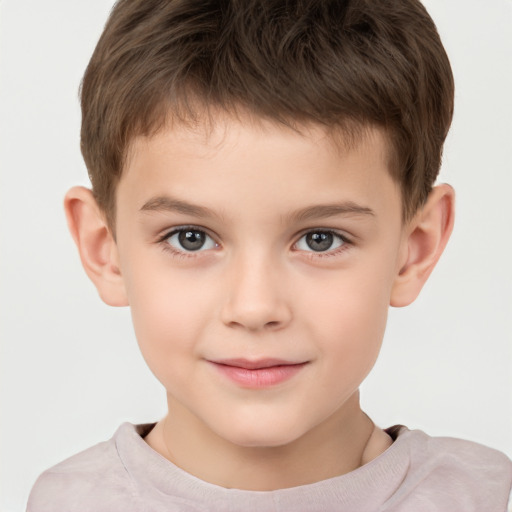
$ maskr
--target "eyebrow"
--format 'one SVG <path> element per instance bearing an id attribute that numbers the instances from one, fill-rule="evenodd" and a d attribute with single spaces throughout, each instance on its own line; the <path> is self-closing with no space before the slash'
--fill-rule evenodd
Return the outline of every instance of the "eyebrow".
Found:
<path id="1" fill-rule="evenodd" d="M 311 220 L 327 218 L 337 216 L 366 216 L 375 217 L 375 212 L 369 207 L 359 205 L 351 201 L 346 201 L 346 202 L 331 204 L 317 205 L 301 209 L 291 214 L 290 219 L 297 222 L 301 222 Z"/>
<path id="2" fill-rule="evenodd" d="M 300 209 L 285 217 L 293 222 L 301 222 L 338 216 L 366 216 L 375 217 L 375 212 L 370 208 L 359 205 L 351 201 L 346 202 L 321 205 L 316 205 Z M 191 203 L 167 196 L 158 196 L 150 199 L 139 209 L 143 212 L 175 212 L 202 218 L 215 217 L 220 218 L 221 216 L 209 208 Z"/>
<path id="3" fill-rule="evenodd" d="M 180 200 L 166 196 L 157 196 L 147 201 L 140 209 L 140 211 L 147 212 L 175 212 L 187 215 L 204 218 L 209 217 L 220 217 L 214 211 L 204 206 L 196 205 Z"/>

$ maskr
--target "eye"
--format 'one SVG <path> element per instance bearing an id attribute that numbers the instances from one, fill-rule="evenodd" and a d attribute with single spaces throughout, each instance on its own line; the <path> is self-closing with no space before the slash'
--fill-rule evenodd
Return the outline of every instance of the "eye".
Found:
<path id="1" fill-rule="evenodd" d="M 182 252 L 196 252 L 216 248 L 217 244 L 212 238 L 203 231 L 195 228 L 182 228 L 172 232 L 164 238 L 164 241 L 177 251 Z"/>
<path id="2" fill-rule="evenodd" d="M 325 252 L 337 249 L 347 243 L 346 239 L 340 235 L 331 231 L 323 231 L 319 230 L 309 232 L 302 236 L 296 244 L 298 250 L 318 252 Z"/>

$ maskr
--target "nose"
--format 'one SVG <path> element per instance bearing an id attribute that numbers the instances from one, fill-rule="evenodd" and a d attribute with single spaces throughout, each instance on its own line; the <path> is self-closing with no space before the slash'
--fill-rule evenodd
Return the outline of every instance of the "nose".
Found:
<path id="1" fill-rule="evenodd" d="M 238 257 L 232 264 L 226 283 L 226 298 L 221 313 L 223 323 L 229 327 L 242 328 L 252 331 L 270 331 L 282 329 L 292 320 L 292 312 L 283 273 L 270 256 L 252 254 Z"/>

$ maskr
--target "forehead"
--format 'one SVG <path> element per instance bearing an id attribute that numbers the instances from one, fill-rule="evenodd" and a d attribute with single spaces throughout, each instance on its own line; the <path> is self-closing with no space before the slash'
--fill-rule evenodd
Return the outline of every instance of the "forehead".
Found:
<path id="1" fill-rule="evenodd" d="M 341 119 L 336 125 L 326 125 L 307 120 L 268 118 L 257 115 L 243 106 L 235 106 L 229 111 L 215 106 L 192 103 L 189 113 L 185 112 L 174 113 L 173 109 L 163 107 L 168 113 L 162 116 L 162 122 L 156 124 L 149 134 L 135 134 L 128 145 L 124 169 L 128 167 L 133 154 L 152 146 L 151 151 L 155 150 L 159 143 L 174 142 L 184 149 L 188 146 L 201 153 L 218 150 L 226 143 L 232 142 L 245 128 L 246 133 L 255 140 L 262 136 L 272 137 L 288 135 L 289 139 L 301 137 L 317 142 L 322 141 L 324 150 L 338 151 L 343 155 L 367 142 L 377 143 L 387 165 L 391 160 L 394 153 L 390 135 L 386 130 L 376 125 L 348 119 Z"/>
<path id="2" fill-rule="evenodd" d="M 231 205 L 239 208 L 252 202 L 269 205 L 279 201 L 283 208 L 294 207 L 299 203 L 332 201 L 336 200 L 382 203 L 387 191 L 390 200 L 399 203 L 398 189 L 392 180 L 389 171 L 389 149 L 385 133 L 375 127 L 351 127 L 347 129 L 333 129 L 310 123 L 292 127 L 248 116 L 241 118 L 227 115 L 216 119 L 215 123 L 207 122 L 194 125 L 168 125 L 150 137 L 138 137 L 133 140 L 119 187 L 119 195 L 129 196 L 131 204 L 138 204 L 139 208 L 151 198 L 168 195 L 184 197 L 188 200 L 218 207 L 218 201 L 225 201 L 224 209 Z"/>

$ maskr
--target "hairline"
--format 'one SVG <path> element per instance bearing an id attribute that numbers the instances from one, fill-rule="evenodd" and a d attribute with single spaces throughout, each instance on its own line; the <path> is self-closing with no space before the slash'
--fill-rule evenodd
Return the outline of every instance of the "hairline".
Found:
<path id="1" fill-rule="evenodd" d="M 341 152 L 353 150 L 374 134 L 376 129 L 383 137 L 386 152 L 383 156 L 387 170 L 399 189 L 402 215 L 402 222 L 408 221 L 422 205 L 418 205 L 415 211 L 408 211 L 404 199 L 404 187 L 398 176 L 397 169 L 397 151 L 393 144 L 390 129 L 369 121 L 345 118 L 336 123 L 323 123 L 316 120 L 291 117 L 262 115 L 243 105 L 235 105 L 230 108 L 223 106 L 207 104 L 199 99 L 193 102 L 195 108 L 191 108 L 191 102 L 185 102 L 185 110 L 182 105 L 172 107 L 167 105 L 162 114 L 155 116 L 150 126 L 145 128 L 134 126 L 128 132 L 127 140 L 122 155 L 120 171 L 112 182 L 113 190 L 108 204 L 100 208 L 112 233 L 115 234 L 117 195 L 118 186 L 132 157 L 135 140 L 150 139 L 169 129 L 185 129 L 195 132 L 203 132 L 206 141 L 221 123 L 227 123 L 234 120 L 240 122 L 248 121 L 262 127 L 268 123 L 285 129 L 289 129 L 302 136 L 307 136 L 307 131 L 314 126 L 323 128 L 334 149 Z"/>

